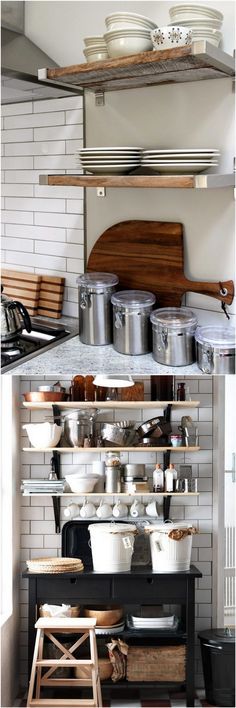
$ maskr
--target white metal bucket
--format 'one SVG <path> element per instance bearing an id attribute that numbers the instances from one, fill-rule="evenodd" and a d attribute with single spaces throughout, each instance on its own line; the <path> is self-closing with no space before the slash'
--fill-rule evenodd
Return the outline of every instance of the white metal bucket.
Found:
<path id="1" fill-rule="evenodd" d="M 120 523 L 102 524 L 91 524 L 88 528 L 90 534 L 93 565 L 94 570 L 100 572 L 116 572 L 129 571 L 131 568 L 131 563 L 134 546 L 134 535 L 136 532 L 136 525 Z"/>
<path id="2" fill-rule="evenodd" d="M 169 532 L 174 529 L 191 528 L 192 524 L 183 523 L 166 524 L 154 526 L 150 533 L 150 541 L 152 564 L 153 571 L 166 572 L 176 572 L 189 570 L 191 561 L 192 539 L 192 535 L 188 535 L 180 540 L 174 540 L 168 536 Z"/>

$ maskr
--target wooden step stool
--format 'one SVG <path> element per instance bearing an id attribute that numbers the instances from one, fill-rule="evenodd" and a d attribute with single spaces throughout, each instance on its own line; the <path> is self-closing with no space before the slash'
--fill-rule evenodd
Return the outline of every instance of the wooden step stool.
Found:
<path id="1" fill-rule="evenodd" d="M 98 661 L 95 631 L 96 620 L 83 618 L 48 618 L 41 618 L 36 622 L 35 627 L 37 631 L 31 673 L 27 703 L 27 707 L 36 706 L 47 706 L 47 708 L 54 706 L 91 706 L 98 707 L 102 706 L 102 699 L 100 682 L 98 670 Z M 44 699 L 40 698 L 41 687 L 50 686 L 76 686 L 81 687 L 92 686 L 93 699 Z M 52 678 L 52 675 L 58 667 L 76 667 L 79 666 L 91 666 L 91 679 L 65 678 Z M 49 638 L 54 645 L 63 653 L 60 659 L 43 659 L 44 636 Z M 75 641 L 69 650 L 53 635 L 56 634 L 66 634 L 72 633 L 81 634 L 80 638 Z M 89 638 L 90 645 L 90 659 L 76 659 L 73 654 L 77 648 L 83 644 Z M 35 681 L 36 679 L 35 698 L 33 698 Z M 46 672 L 42 674 L 43 667 L 47 669 Z"/>

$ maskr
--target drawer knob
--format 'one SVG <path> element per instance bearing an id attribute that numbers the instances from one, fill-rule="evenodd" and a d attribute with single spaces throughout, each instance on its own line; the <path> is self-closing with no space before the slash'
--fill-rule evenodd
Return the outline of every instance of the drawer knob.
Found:
<path id="1" fill-rule="evenodd" d="M 77 582 L 77 578 L 70 578 L 70 583 L 72 584 L 76 584 Z"/>
<path id="2" fill-rule="evenodd" d="M 153 584 L 153 578 L 147 578 L 147 583 L 151 585 Z"/>

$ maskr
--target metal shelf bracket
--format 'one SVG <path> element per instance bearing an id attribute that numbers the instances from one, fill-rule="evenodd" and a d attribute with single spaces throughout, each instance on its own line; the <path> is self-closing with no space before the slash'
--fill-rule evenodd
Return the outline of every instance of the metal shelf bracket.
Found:
<path id="1" fill-rule="evenodd" d="M 96 189 L 97 195 L 97 197 L 102 197 L 102 198 L 106 196 L 106 188 L 104 187 L 99 187 Z"/>
<path id="2" fill-rule="evenodd" d="M 100 91 L 96 91 L 95 94 L 95 105 L 96 107 L 100 107 L 105 105 L 105 97 L 104 92 Z"/>

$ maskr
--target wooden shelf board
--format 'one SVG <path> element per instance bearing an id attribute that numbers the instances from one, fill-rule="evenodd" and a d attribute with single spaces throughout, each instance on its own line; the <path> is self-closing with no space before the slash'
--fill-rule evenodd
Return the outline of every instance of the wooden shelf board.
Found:
<path id="1" fill-rule="evenodd" d="M 170 446 L 160 447 L 147 446 L 141 447 L 118 447 L 113 447 L 62 447 L 46 448 L 24 447 L 23 451 L 35 453 L 40 452 L 51 453 L 55 451 L 59 453 L 91 453 L 89 452 L 103 453 L 112 451 L 113 452 L 156 452 L 164 452 L 169 450 L 173 452 L 192 452 L 200 450 L 200 446 L 184 447 L 174 447 Z"/>
<path id="2" fill-rule="evenodd" d="M 158 493 L 152 492 L 136 492 L 129 493 L 125 492 L 117 493 L 119 492 L 107 493 L 103 492 L 91 493 L 55 493 L 28 493 L 24 492 L 21 496 L 53 497 L 51 496 L 66 497 L 100 497 L 143 497 L 149 496 L 153 497 L 184 496 L 199 496 L 199 492 L 187 492 L 183 493 L 169 492 Z"/>
<path id="3" fill-rule="evenodd" d="M 149 174 L 111 175 L 84 175 L 80 174 L 76 175 L 39 175 L 39 184 L 53 186 L 73 186 L 92 187 L 96 188 L 100 187 L 109 188 L 159 188 L 204 189 L 234 187 L 235 178 L 234 174 L 213 174 L 203 173 L 195 175 L 168 175 L 154 174 L 150 172 Z"/>
<path id="4" fill-rule="evenodd" d="M 93 408 L 100 409 L 117 409 L 121 408 L 140 409 L 151 409 L 164 408 L 170 405 L 175 409 L 182 408 L 194 408 L 200 406 L 200 401 L 158 401 L 106 401 L 100 402 L 90 401 L 56 402 L 56 405 L 61 409 L 89 409 Z M 24 401 L 23 406 L 32 410 L 43 409 L 52 409 L 53 402 L 39 402 L 33 403 Z"/>
<path id="5" fill-rule="evenodd" d="M 205 41 L 197 41 L 188 46 L 166 50 L 148 51 L 140 54 L 86 64 L 86 63 L 61 68 L 41 69 L 38 74 L 40 80 L 52 81 L 56 83 L 71 85 L 80 89 L 88 89 L 95 92 L 129 89 L 166 83 L 176 83 L 228 77 L 234 75 L 234 58 Z"/>

